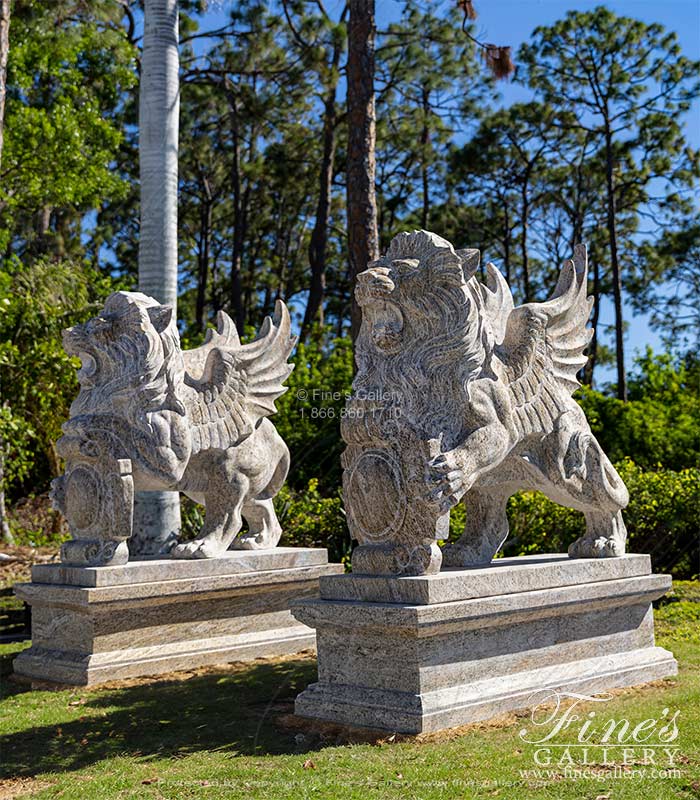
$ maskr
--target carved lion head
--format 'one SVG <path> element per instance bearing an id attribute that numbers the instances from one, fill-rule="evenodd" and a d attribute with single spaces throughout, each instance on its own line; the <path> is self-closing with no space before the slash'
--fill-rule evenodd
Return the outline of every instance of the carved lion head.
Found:
<path id="1" fill-rule="evenodd" d="M 358 349 L 371 359 L 408 355 L 412 359 L 422 360 L 426 369 L 443 361 L 445 356 L 464 340 L 464 334 L 478 326 L 478 297 L 470 284 L 479 262 L 479 250 L 455 251 L 451 244 L 437 235 L 424 231 L 400 234 L 393 239 L 385 255 L 357 276 L 356 299 L 362 310 L 362 324 Z"/>
<path id="2" fill-rule="evenodd" d="M 72 415 L 114 408 L 125 395 L 133 396 L 135 390 L 143 400 L 143 405 L 153 409 L 182 378 L 182 358 L 179 346 L 179 339 L 171 307 L 158 304 L 154 299 L 140 293 L 130 292 L 116 292 L 108 297 L 99 315 L 85 323 L 76 325 L 63 331 L 63 345 L 67 353 L 80 358 L 81 367 L 77 373 L 81 391 L 71 410 Z"/>
<path id="3" fill-rule="evenodd" d="M 385 255 L 357 276 L 356 299 L 362 310 L 365 345 L 388 355 L 396 353 L 407 346 L 425 341 L 465 323 L 463 312 L 468 311 L 467 284 L 479 264 L 479 250 L 455 251 L 451 244 L 437 235 L 424 231 L 400 234 L 393 239 Z"/>

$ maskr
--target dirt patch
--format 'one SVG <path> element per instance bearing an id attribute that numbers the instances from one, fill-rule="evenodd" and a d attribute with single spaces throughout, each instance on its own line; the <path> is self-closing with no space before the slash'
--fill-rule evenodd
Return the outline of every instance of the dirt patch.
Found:
<path id="1" fill-rule="evenodd" d="M 0 545 L 0 587 L 6 587 L 18 582 L 30 581 L 31 566 L 36 563 L 47 563 L 59 560 L 59 545 L 54 545 L 42 547 L 36 547 L 13 545 Z"/>
<path id="2" fill-rule="evenodd" d="M 38 780 L 31 778 L 11 778 L 9 779 L 0 779 L 0 800 L 10 800 L 22 796 L 28 796 L 55 784 L 44 780 Z"/>

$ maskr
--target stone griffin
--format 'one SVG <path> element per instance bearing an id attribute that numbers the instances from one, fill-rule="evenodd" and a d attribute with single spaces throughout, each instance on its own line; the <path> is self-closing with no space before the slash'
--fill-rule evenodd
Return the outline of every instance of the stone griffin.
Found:
<path id="1" fill-rule="evenodd" d="M 493 264 L 486 265 L 487 285 L 478 281 L 479 250 L 457 250 L 436 234 L 420 231 L 396 236 L 385 256 L 358 275 L 355 293 L 363 314 L 356 352 L 358 370 L 341 429 L 347 446 L 343 459 L 344 500 L 352 537 L 360 542 L 353 555 L 353 569 L 358 572 L 411 575 L 437 572 L 442 564 L 461 567 L 490 563 L 508 535 L 506 504 L 510 495 L 521 489 L 540 490 L 555 502 L 584 512 L 587 532 L 568 549 L 571 557 L 612 557 L 624 554 L 626 533 L 621 511 L 629 501 L 626 487 L 596 440 L 579 405 L 572 398 L 592 332 L 587 326 L 592 301 L 586 297 L 587 261 L 585 246 L 577 246 L 572 260 L 565 262 L 552 298 L 515 307 L 509 286 Z M 463 536 L 441 552 L 436 540 L 447 538 L 450 508 L 462 500 L 466 503 L 467 521 Z"/>
<path id="2" fill-rule="evenodd" d="M 256 340 L 242 345 L 233 322 L 223 311 L 218 314 L 216 331 L 209 329 L 203 346 L 183 352 L 172 309 L 143 294 L 123 291 L 110 295 L 98 317 L 63 332 L 64 350 L 80 359 L 79 390 L 57 446 L 66 463 L 66 472 L 52 484 L 53 504 L 67 516 L 74 540 L 63 545 L 62 560 L 71 564 L 118 564 L 128 560 L 127 538 L 131 535 L 133 491 L 179 490 L 207 507 L 202 534 L 193 541 L 177 545 L 170 555 L 177 557 L 214 557 L 232 546 L 239 549 L 273 548 L 282 532 L 273 507 L 273 498 L 287 477 L 290 452 L 268 417 L 276 411 L 275 401 L 287 388 L 282 384 L 294 367 L 287 362 L 296 340 L 290 334 L 290 318 L 285 305 L 278 300 L 273 319 L 266 318 Z M 239 536 L 244 518 L 248 525 L 247 533 Z"/>

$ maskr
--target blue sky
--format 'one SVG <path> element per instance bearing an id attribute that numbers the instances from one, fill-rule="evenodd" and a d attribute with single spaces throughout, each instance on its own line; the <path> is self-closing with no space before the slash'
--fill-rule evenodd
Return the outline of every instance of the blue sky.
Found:
<path id="1" fill-rule="evenodd" d="M 514 53 L 521 43 L 527 40 L 535 27 L 552 23 L 574 7 L 580 11 L 590 10 L 602 3 L 583 0 L 576 2 L 556 0 L 474 0 L 479 17 L 477 27 L 480 39 L 513 46 Z M 640 19 L 646 22 L 658 22 L 677 33 L 682 50 L 687 57 L 700 60 L 700 2 L 696 0 L 621 0 L 604 3 L 615 13 Z M 662 350 L 660 338 L 650 328 L 645 315 L 636 314 L 627 306 L 625 310 L 629 328 L 626 336 L 627 356 L 627 369 L 631 367 L 633 355 L 650 345 L 656 350 Z M 696 105 L 686 124 L 688 140 L 696 147 L 700 147 L 700 105 Z M 530 94 L 524 87 L 513 84 L 502 84 L 501 89 L 504 104 L 508 104 L 529 98 Z M 607 301 L 602 304 L 601 323 L 608 326 L 613 320 L 612 303 Z M 600 368 L 597 380 L 604 382 L 613 379 L 613 369 Z M 379 5 L 387 7 L 391 0 L 379 0 Z"/>
<path id="2" fill-rule="evenodd" d="M 483 0 L 473 0 L 477 13 L 476 32 L 480 40 L 511 46 L 515 54 L 520 44 L 528 40 L 533 30 L 539 25 L 548 25 L 561 18 L 570 10 L 586 11 L 603 4 L 619 15 L 634 17 L 650 23 L 657 22 L 676 32 L 684 55 L 694 59 L 700 59 L 700 0 L 621 0 L 602 3 L 598 0 Z M 626 337 L 626 365 L 629 371 L 634 356 L 650 345 L 656 350 L 662 350 L 661 339 L 649 326 L 646 316 L 634 313 L 628 305 L 625 310 L 629 326 Z M 228 9 L 233 6 L 230 2 L 210 0 L 210 11 L 201 19 L 202 29 L 218 27 L 226 22 Z M 376 0 L 377 22 L 379 28 L 401 15 L 403 4 L 398 0 Z M 501 104 L 507 105 L 532 98 L 529 90 L 516 84 L 500 82 Z M 686 123 L 688 140 L 695 147 L 700 147 L 700 104 L 696 104 Z M 601 312 L 601 329 L 613 322 L 612 302 L 603 301 Z M 326 8 L 332 16 L 337 16 L 344 4 L 343 0 L 326 0 Z M 614 379 L 613 369 L 599 368 L 598 384 Z M 452 5 L 457 0 L 445 0 L 444 7 Z M 604 341 L 610 339 L 601 331 Z"/>

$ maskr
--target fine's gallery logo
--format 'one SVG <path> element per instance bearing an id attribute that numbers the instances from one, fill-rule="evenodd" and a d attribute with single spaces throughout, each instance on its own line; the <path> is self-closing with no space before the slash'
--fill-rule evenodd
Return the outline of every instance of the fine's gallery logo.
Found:
<path id="1" fill-rule="evenodd" d="M 534 746 L 533 759 L 538 766 L 567 768 L 577 766 L 602 765 L 645 765 L 669 768 L 676 767 L 679 754 L 679 734 L 678 719 L 681 711 L 665 707 L 656 715 L 634 721 L 622 716 L 616 717 L 605 714 L 605 704 L 613 698 L 610 694 L 589 695 L 573 692 L 552 691 L 538 696 L 532 707 L 528 724 L 518 732 L 521 742 Z"/>

